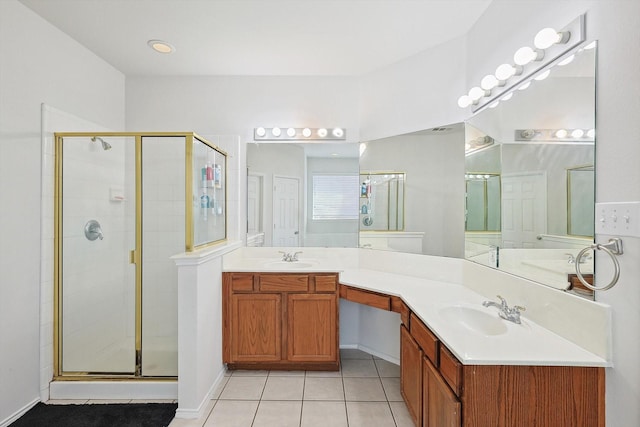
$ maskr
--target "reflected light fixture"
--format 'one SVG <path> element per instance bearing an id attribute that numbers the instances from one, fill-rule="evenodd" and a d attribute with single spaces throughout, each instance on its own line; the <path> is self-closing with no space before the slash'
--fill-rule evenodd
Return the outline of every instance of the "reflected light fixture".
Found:
<path id="1" fill-rule="evenodd" d="M 522 84 L 518 87 L 518 90 L 525 90 L 531 85 L 531 81 L 528 81 Z"/>
<path id="2" fill-rule="evenodd" d="M 365 142 L 361 142 L 359 146 L 359 155 L 362 156 L 366 150 L 367 148 L 367 144 Z"/>
<path id="3" fill-rule="evenodd" d="M 158 53 L 167 54 L 173 53 L 175 50 L 174 46 L 166 42 L 161 40 L 154 39 L 147 42 L 148 46 Z"/>
<path id="4" fill-rule="evenodd" d="M 547 70 L 540 74 L 533 78 L 535 79 L 533 80 L 540 81 L 544 80 L 550 75 L 551 71 L 552 70 L 548 69 Z"/>
<path id="5" fill-rule="evenodd" d="M 327 129 L 323 128 L 321 128 L 317 130 L 317 135 L 322 138 L 326 137 L 328 133 Z"/>
<path id="6" fill-rule="evenodd" d="M 264 127 L 260 127 L 255 130 L 255 134 L 260 137 L 264 137 L 266 135 L 266 131 Z"/>
<path id="7" fill-rule="evenodd" d="M 559 62 L 558 63 L 559 66 L 563 66 L 567 65 L 572 62 L 575 58 L 575 55 L 571 55 L 569 56 L 563 60 Z"/>
<path id="8" fill-rule="evenodd" d="M 273 136 L 278 137 L 282 134 L 281 129 L 277 127 L 273 127 L 275 128 L 272 128 L 271 132 Z"/>
<path id="9" fill-rule="evenodd" d="M 312 132 L 311 131 L 309 128 L 304 128 L 302 131 L 302 135 L 306 138 L 310 137 Z"/>
<path id="10" fill-rule="evenodd" d="M 343 129 L 339 128 L 334 128 L 332 131 L 332 135 L 337 138 L 341 138 L 344 134 L 344 133 Z"/>
<path id="11" fill-rule="evenodd" d="M 296 130 L 293 128 L 288 128 L 286 132 L 288 137 L 294 137 L 296 134 Z"/>
<path id="12" fill-rule="evenodd" d="M 589 129 L 587 130 L 579 128 L 564 128 L 562 129 L 516 129 L 514 135 L 514 141 L 521 141 L 543 143 L 547 143 L 552 142 L 565 144 L 568 143 L 594 143 L 595 129 Z"/>

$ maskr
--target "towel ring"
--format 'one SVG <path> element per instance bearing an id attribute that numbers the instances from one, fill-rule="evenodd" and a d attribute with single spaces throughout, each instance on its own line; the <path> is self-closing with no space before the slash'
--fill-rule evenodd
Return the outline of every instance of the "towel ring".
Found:
<path id="1" fill-rule="evenodd" d="M 575 266 L 576 273 L 578 278 L 582 284 L 589 289 L 595 291 L 604 291 L 613 287 L 618 281 L 620 273 L 620 267 L 616 256 L 623 254 L 622 243 L 621 239 L 617 238 L 611 238 L 607 244 L 595 244 L 581 250 L 576 257 Z M 586 282 L 580 270 L 580 261 L 586 252 L 593 249 L 602 250 L 609 255 L 613 262 L 614 266 L 614 276 L 610 283 L 605 286 L 599 287 L 594 286 Z"/>

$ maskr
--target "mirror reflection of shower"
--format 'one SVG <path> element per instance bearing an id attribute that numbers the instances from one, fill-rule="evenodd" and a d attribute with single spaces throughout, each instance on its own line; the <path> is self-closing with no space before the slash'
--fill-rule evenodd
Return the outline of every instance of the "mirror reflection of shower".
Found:
<path id="1" fill-rule="evenodd" d="M 93 142 L 100 141 L 102 146 L 103 150 L 109 150 L 112 148 L 111 144 L 110 144 L 103 139 L 99 137 L 92 137 L 91 140 Z"/>

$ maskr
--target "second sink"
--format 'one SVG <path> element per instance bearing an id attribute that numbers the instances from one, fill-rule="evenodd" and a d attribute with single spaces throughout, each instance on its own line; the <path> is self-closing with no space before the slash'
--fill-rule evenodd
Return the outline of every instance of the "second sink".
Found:
<path id="1" fill-rule="evenodd" d="M 474 332 L 486 335 L 498 335 L 503 334 L 508 330 L 505 322 L 494 315 L 486 312 L 478 308 L 461 305 L 455 305 L 442 308 L 439 310 L 439 314 L 445 321 L 456 324 Z"/>

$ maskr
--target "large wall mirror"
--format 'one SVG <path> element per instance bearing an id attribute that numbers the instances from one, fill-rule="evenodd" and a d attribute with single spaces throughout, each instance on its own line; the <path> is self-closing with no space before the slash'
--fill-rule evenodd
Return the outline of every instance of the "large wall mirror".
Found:
<path id="1" fill-rule="evenodd" d="M 250 143 L 247 147 L 248 181 L 248 232 L 247 241 L 249 246 L 286 246 L 357 247 L 455 257 L 464 257 L 464 183 L 460 178 L 464 172 L 464 124 L 457 124 L 357 144 L 319 143 Z"/>
<path id="2" fill-rule="evenodd" d="M 577 252 L 594 242 L 595 87 L 596 45 L 591 43 L 556 62 L 544 80 L 532 80 L 511 92 L 510 98 L 483 110 L 467 121 L 467 146 L 476 147 L 479 140 L 486 145 L 465 155 L 466 204 L 465 255 L 467 259 L 488 265 L 559 289 L 572 291 L 578 294 L 592 296 L 586 289 L 571 287 L 571 275 L 575 273 L 575 262 L 581 262 L 580 271 L 593 280 L 593 258 L 574 259 Z"/>

